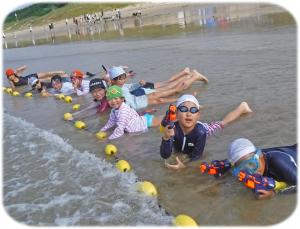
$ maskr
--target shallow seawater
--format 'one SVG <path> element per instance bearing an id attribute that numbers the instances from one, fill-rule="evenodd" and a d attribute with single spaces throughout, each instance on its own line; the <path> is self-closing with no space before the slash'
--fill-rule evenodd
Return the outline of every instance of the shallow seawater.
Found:
<path id="1" fill-rule="evenodd" d="M 73 126 L 62 119 L 64 112 L 70 112 L 72 106 L 56 99 L 35 97 L 28 99 L 21 97 L 14 97 L 4 94 L 3 99 L 4 116 L 3 123 L 4 132 L 3 175 L 3 204 L 10 216 L 23 223 L 34 225 L 171 225 L 173 217 L 179 214 L 189 214 L 201 225 L 267 225 L 277 223 L 287 218 L 296 207 L 296 195 L 279 195 L 271 200 L 263 201 L 256 201 L 251 192 L 230 176 L 220 179 L 200 174 L 199 167 L 200 161 L 194 162 L 186 169 L 180 172 L 172 172 L 166 169 L 159 153 L 161 135 L 157 129 L 151 129 L 145 134 L 127 136 L 113 142 L 119 148 L 118 157 L 128 160 L 133 168 L 133 172 L 121 174 L 114 167 L 111 161 L 104 160 L 103 148 L 107 142 L 101 142 L 95 138 L 94 133 L 104 125 L 109 113 L 86 120 L 90 132 L 77 130 Z M 198 92 L 197 98 L 204 107 L 200 121 L 207 122 L 220 119 L 243 101 L 247 101 L 253 110 L 253 114 L 244 116 L 229 126 L 221 133 L 208 139 L 202 161 L 226 158 L 226 151 L 231 141 L 239 137 L 246 137 L 262 148 L 274 146 L 294 144 L 296 140 L 296 92 L 296 28 L 294 24 L 289 25 L 259 24 L 244 20 L 237 24 L 221 27 L 217 26 L 196 31 L 176 34 L 171 36 L 154 38 L 83 42 L 12 49 L 4 51 L 4 67 L 15 67 L 25 64 L 29 67 L 28 73 L 62 69 L 68 72 L 74 69 L 93 72 L 98 72 L 103 64 L 107 66 L 118 65 L 127 65 L 137 73 L 132 82 L 136 82 L 141 79 L 154 82 L 168 79 L 172 75 L 187 66 L 206 75 L 210 81 L 207 86 L 198 81 L 184 93 Z M 136 179 L 149 180 L 155 184 L 159 193 L 157 199 L 143 196 L 135 190 Z M 80 98 L 74 97 L 74 103 L 85 104 L 90 101 L 92 97 Z M 164 114 L 168 105 L 156 106 L 159 115 Z M 269 209 L 281 209 L 275 211 Z"/>

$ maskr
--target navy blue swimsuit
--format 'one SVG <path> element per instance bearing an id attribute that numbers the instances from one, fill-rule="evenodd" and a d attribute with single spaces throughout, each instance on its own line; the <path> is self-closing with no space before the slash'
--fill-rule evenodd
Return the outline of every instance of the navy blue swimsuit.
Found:
<path id="1" fill-rule="evenodd" d="M 38 78 L 38 76 L 35 72 L 34 74 L 32 74 L 25 76 L 17 76 L 19 80 L 18 82 L 11 81 L 14 85 L 14 86 L 18 87 L 19 86 L 23 86 L 28 84 L 28 82 L 29 78 L 33 77 Z"/>
<path id="2" fill-rule="evenodd" d="M 162 140 L 160 148 L 160 155 L 165 159 L 169 158 L 171 155 L 173 147 L 173 144 L 176 151 L 181 152 L 188 155 L 191 160 L 191 161 L 199 159 L 202 156 L 204 149 L 206 141 L 207 131 L 202 124 L 198 123 L 196 125 L 194 129 L 188 135 L 184 135 L 184 134 L 178 122 L 179 121 L 175 122 L 175 134 L 174 138 L 166 141 Z"/>
<path id="3" fill-rule="evenodd" d="M 272 148 L 262 149 L 262 152 L 266 162 L 264 176 L 271 177 L 278 181 L 282 181 L 287 183 L 289 185 L 296 185 L 297 183 L 297 144 L 290 146 L 276 147 Z"/>

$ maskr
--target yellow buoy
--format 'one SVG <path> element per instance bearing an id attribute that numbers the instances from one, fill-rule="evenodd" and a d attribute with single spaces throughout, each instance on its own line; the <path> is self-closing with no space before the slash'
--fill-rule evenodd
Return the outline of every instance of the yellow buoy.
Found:
<path id="1" fill-rule="evenodd" d="M 6 88 L 6 92 L 10 94 L 13 92 L 12 88 Z"/>
<path id="2" fill-rule="evenodd" d="M 24 97 L 32 97 L 32 93 L 30 92 L 28 92 L 24 94 Z"/>
<path id="3" fill-rule="evenodd" d="M 70 96 L 66 96 L 64 99 L 66 103 L 72 103 L 72 97 Z"/>
<path id="4" fill-rule="evenodd" d="M 119 160 L 115 165 L 118 170 L 122 172 L 127 172 L 131 170 L 131 167 L 129 163 L 125 160 Z"/>
<path id="5" fill-rule="evenodd" d="M 61 99 L 61 100 L 65 98 L 64 94 L 58 94 L 57 96 L 56 94 L 56 98 Z"/>
<path id="6" fill-rule="evenodd" d="M 13 91 L 12 94 L 14 96 L 19 96 L 21 94 L 19 92 L 15 91 Z"/>
<path id="7" fill-rule="evenodd" d="M 72 114 L 70 113 L 65 113 L 64 116 L 64 120 L 72 120 L 73 118 Z"/>
<path id="8" fill-rule="evenodd" d="M 159 127 L 160 134 L 161 133 L 163 133 L 165 128 L 165 126 L 164 128 L 161 124 Z"/>
<path id="9" fill-rule="evenodd" d="M 198 225 L 195 221 L 194 219 L 187 215 L 181 214 L 177 216 L 176 216 L 175 220 L 173 222 L 174 225 L 177 226 L 198 226 Z"/>
<path id="10" fill-rule="evenodd" d="M 82 121 L 76 121 L 74 124 L 75 127 L 79 129 L 83 129 L 86 128 L 86 124 Z"/>
<path id="11" fill-rule="evenodd" d="M 74 104 L 72 108 L 75 112 L 76 111 L 80 109 L 80 104 L 76 104 L 75 105 Z"/>
<path id="12" fill-rule="evenodd" d="M 144 182 L 139 182 L 138 185 L 138 191 L 142 192 L 150 196 L 157 196 L 157 192 L 156 188 L 151 182 L 147 181 L 142 181 Z"/>
<path id="13" fill-rule="evenodd" d="M 107 155 L 111 156 L 116 154 L 117 152 L 117 147 L 115 145 L 111 144 L 107 144 L 105 147 L 105 151 L 106 155 Z"/>
<path id="14" fill-rule="evenodd" d="M 106 132 L 100 131 L 96 133 L 96 135 L 97 139 L 98 139 L 102 140 L 106 138 L 107 136 Z"/>

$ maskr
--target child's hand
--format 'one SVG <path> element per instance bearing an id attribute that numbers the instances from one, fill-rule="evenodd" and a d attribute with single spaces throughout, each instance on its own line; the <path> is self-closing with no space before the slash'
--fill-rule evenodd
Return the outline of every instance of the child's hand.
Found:
<path id="1" fill-rule="evenodd" d="M 79 80 L 75 78 L 76 79 L 72 79 L 72 83 L 74 88 L 75 89 L 79 88 L 80 84 Z"/>
<path id="2" fill-rule="evenodd" d="M 43 87 L 41 93 L 41 95 L 45 97 L 48 96 L 49 96 L 49 94 L 45 88 L 46 87 Z"/>
<path id="3" fill-rule="evenodd" d="M 164 134 L 163 138 L 164 140 L 168 140 L 172 137 L 175 136 L 175 130 L 174 132 L 175 126 L 174 128 L 170 128 L 170 127 L 168 124 L 164 129 Z"/>
<path id="4" fill-rule="evenodd" d="M 256 197 L 258 198 L 256 199 L 264 199 L 273 197 L 275 194 L 276 193 L 272 190 L 269 191 L 265 190 L 257 190 L 258 194 Z"/>
<path id="5" fill-rule="evenodd" d="M 165 166 L 169 169 L 177 170 L 182 169 L 186 167 L 177 156 L 176 158 L 177 164 L 173 165 L 169 164 L 170 163 L 165 162 Z"/>

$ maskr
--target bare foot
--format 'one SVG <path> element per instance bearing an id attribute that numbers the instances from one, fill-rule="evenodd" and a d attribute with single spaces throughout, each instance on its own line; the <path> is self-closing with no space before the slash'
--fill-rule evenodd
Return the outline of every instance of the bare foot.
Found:
<path id="1" fill-rule="evenodd" d="M 207 78 L 203 75 L 198 72 L 198 71 L 194 69 L 192 72 L 192 74 L 197 76 L 199 81 L 205 81 L 203 82 L 208 83 L 209 82 Z"/>
<path id="2" fill-rule="evenodd" d="M 245 115 L 245 113 L 252 113 L 253 112 L 249 106 L 247 102 L 242 102 L 240 105 L 240 107 Z"/>
<path id="3" fill-rule="evenodd" d="M 190 73 L 190 68 L 186 67 L 185 67 L 182 72 L 186 74 L 190 74 L 191 72 Z"/>

